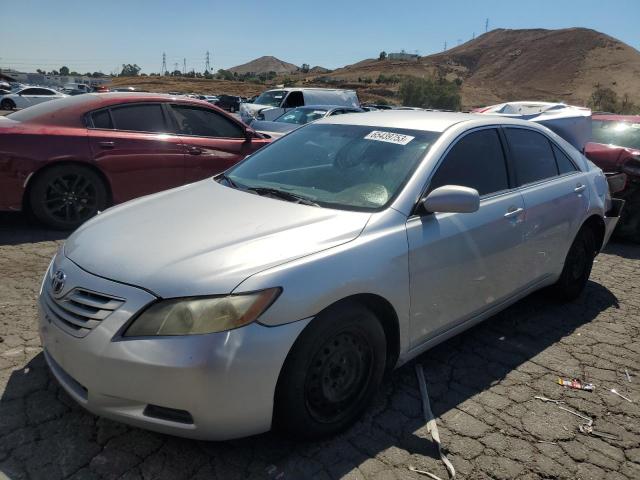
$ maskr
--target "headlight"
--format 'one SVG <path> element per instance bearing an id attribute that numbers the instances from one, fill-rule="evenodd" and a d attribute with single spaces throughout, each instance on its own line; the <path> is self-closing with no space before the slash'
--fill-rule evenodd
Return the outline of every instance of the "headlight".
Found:
<path id="1" fill-rule="evenodd" d="M 124 337 L 143 336 L 161 336 L 203 334 L 226 331 L 246 325 L 256 320 L 276 299 L 281 292 L 281 288 L 273 288 L 257 292 L 219 297 L 207 297 L 164 300 L 153 304 L 138 317 L 128 328 L 124 333 Z"/>
<path id="2" fill-rule="evenodd" d="M 633 176 L 640 176 L 640 157 L 632 157 L 625 162 L 622 167 L 622 171 L 627 174 Z"/>

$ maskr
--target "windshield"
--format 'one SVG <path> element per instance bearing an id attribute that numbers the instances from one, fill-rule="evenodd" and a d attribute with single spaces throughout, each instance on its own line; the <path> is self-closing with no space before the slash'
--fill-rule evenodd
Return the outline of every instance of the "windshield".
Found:
<path id="1" fill-rule="evenodd" d="M 592 134 L 594 142 L 606 144 L 610 144 L 623 147 L 640 149 L 640 123 L 625 122 L 619 121 L 603 121 L 594 119 L 592 122 Z"/>
<path id="2" fill-rule="evenodd" d="M 257 152 L 227 172 L 227 177 L 239 188 L 265 188 L 276 189 L 303 197 L 324 207 L 367 211 L 385 208 L 399 192 L 440 133 L 392 128 L 350 125 L 312 124 L 295 131 Z"/>
<path id="3" fill-rule="evenodd" d="M 268 91 L 263 93 L 259 96 L 256 99 L 253 103 L 260 105 L 265 105 L 279 107 L 283 99 L 286 95 L 286 91 Z"/>
<path id="4" fill-rule="evenodd" d="M 327 112 L 327 110 L 312 108 L 297 108 L 288 112 L 273 120 L 279 122 L 302 125 L 316 120 L 325 116 Z"/>

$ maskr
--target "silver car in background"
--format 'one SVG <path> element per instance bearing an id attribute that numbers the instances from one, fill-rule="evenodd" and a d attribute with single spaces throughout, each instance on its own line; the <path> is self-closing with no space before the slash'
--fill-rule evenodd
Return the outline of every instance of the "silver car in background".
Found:
<path id="1" fill-rule="evenodd" d="M 262 149 L 218 177 L 144 197 L 105 211 L 78 229 L 54 257 L 43 281 L 39 301 L 41 335 L 46 359 L 55 377 L 75 400 L 93 413 L 151 430 L 200 439 L 226 439 L 264 432 L 275 426 L 300 437 L 321 437 L 345 429 L 363 412 L 386 373 L 433 346 L 487 318 L 535 290 L 548 286 L 567 301 L 579 297 L 589 277 L 594 257 L 606 243 L 618 218 L 606 216 L 609 202 L 605 175 L 560 137 L 544 127 L 530 122 L 482 115 L 407 111 L 353 113 L 325 118 L 301 128 Z"/>

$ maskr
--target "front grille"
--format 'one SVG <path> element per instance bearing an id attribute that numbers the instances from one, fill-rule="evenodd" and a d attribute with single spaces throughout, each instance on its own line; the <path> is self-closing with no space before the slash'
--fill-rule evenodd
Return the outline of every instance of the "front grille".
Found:
<path id="1" fill-rule="evenodd" d="M 103 320 L 120 307 L 126 301 L 123 299 L 91 291 L 81 288 L 75 288 L 61 298 L 55 298 L 47 288 L 43 296 L 48 315 L 66 332 L 77 337 L 84 337 Z"/>

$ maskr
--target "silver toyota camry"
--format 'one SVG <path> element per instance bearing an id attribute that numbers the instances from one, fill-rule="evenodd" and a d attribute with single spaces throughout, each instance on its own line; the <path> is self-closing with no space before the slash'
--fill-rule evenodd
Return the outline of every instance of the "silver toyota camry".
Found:
<path id="1" fill-rule="evenodd" d="M 264 432 L 274 426 L 297 436 L 319 437 L 343 430 L 363 412 L 386 373 L 429 348 L 487 318 L 535 290 L 545 287 L 567 301 L 579 296 L 589 277 L 594 257 L 606 243 L 618 217 L 608 214 L 610 201 L 604 174 L 568 143 L 544 127 L 523 121 L 481 115 L 392 110 L 331 117 L 305 126 L 253 154 L 221 176 L 138 199 L 106 211 L 77 230 L 54 257 L 43 281 L 39 299 L 41 335 L 46 359 L 57 380 L 76 401 L 95 414 L 153 430 L 192 438 L 225 439 Z"/>

